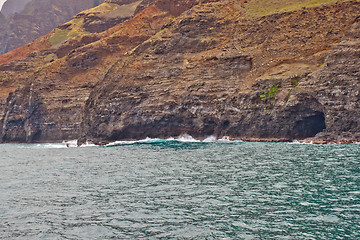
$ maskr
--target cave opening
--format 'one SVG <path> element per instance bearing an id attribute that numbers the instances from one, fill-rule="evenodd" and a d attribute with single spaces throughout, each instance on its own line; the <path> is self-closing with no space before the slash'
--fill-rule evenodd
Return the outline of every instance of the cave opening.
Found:
<path id="1" fill-rule="evenodd" d="M 325 117 L 324 113 L 320 112 L 316 112 L 314 115 L 307 117 L 303 118 L 302 120 L 296 121 L 294 128 L 295 139 L 296 138 L 303 138 L 314 137 L 317 133 L 321 132 L 325 129 L 326 129 Z"/>

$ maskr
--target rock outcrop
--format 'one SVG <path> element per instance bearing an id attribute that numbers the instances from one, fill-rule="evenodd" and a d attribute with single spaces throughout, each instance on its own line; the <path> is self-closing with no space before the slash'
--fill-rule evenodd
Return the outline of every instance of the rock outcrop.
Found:
<path id="1" fill-rule="evenodd" d="M 360 141 L 359 116 L 360 65 L 359 58 L 359 37 L 360 1 L 350 1 L 307 7 L 300 1 L 296 9 L 276 11 L 280 6 L 270 6 L 267 12 L 257 10 L 256 6 L 261 0 L 247 1 L 219 0 L 198 1 L 194 0 L 161 0 L 145 1 L 131 5 L 136 15 L 126 21 L 114 25 L 107 21 L 108 17 L 95 17 L 102 27 L 97 30 L 72 33 L 73 29 L 84 29 L 89 25 L 83 24 L 77 25 L 76 19 L 88 19 L 88 23 L 92 24 L 92 16 L 108 16 L 119 10 L 104 12 L 98 10 L 83 13 L 43 38 L 29 44 L 32 53 L 22 56 L 17 50 L 0 57 L 1 78 L 0 87 L 0 133 L 3 142 L 15 142 L 58 141 L 79 138 L 81 143 L 88 141 L 100 144 L 123 139 L 138 139 L 148 137 L 166 137 L 188 134 L 198 138 L 227 135 L 246 140 L 285 140 L 303 139 L 318 141 Z"/>

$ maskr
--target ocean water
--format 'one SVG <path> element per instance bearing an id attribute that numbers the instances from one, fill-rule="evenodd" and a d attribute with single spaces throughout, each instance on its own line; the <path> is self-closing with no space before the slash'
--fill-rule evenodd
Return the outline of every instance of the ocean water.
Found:
<path id="1" fill-rule="evenodd" d="M 147 140 L 139 142 L 121 142 L 105 147 L 91 146 L 79 148 L 73 147 L 66 148 L 65 144 L 10 144 L 0 145 L 0 239 L 360 239 L 360 144 L 320 145 L 284 143 L 220 143 L 212 142 Z"/>

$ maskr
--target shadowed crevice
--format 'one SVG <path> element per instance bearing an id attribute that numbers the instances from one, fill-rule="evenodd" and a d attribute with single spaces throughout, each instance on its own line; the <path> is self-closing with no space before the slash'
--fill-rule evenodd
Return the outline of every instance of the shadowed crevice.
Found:
<path id="1" fill-rule="evenodd" d="M 315 115 L 303 118 L 303 119 L 296 122 L 294 128 L 295 136 L 298 138 L 302 138 L 313 137 L 318 133 L 323 131 L 326 127 L 325 118 L 324 113 L 320 112 L 316 112 Z"/>

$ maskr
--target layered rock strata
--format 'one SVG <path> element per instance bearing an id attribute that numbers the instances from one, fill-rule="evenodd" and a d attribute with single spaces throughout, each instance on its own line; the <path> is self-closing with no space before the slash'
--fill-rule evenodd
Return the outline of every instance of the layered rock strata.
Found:
<path id="1" fill-rule="evenodd" d="M 93 140 L 98 143 L 123 139 L 137 139 L 147 137 L 169 137 L 187 133 L 195 137 L 202 138 L 211 135 L 219 136 L 228 135 L 246 140 L 275 138 L 291 140 L 313 137 L 340 138 L 344 137 L 359 138 L 358 92 L 359 88 L 359 58 L 356 31 L 359 3 L 345 3 L 262 17 L 256 21 L 229 17 L 227 12 L 220 10 L 230 6 L 229 2 L 219 2 L 196 8 L 175 21 L 163 27 L 162 31 L 119 61 L 108 73 L 103 82 L 92 92 L 86 106 L 83 124 L 83 138 Z M 345 38 L 352 39 L 345 42 L 340 41 Z"/>
<path id="2" fill-rule="evenodd" d="M 85 102 L 98 82 L 102 80 L 113 63 L 127 51 L 132 49 L 151 37 L 173 16 L 170 12 L 153 5 L 142 11 L 130 21 L 112 28 L 105 32 L 98 35 L 92 35 L 81 37 L 76 40 L 79 44 L 66 50 L 60 47 L 51 51 L 42 50 L 43 55 L 37 56 L 30 63 L 29 55 L 24 59 L 14 61 L 2 65 L 8 66 L 7 71 L 2 71 L 4 81 L 2 85 L 4 92 L 0 114 L 0 126 L 2 134 L 2 141 L 8 142 L 54 141 L 58 140 L 79 138 L 80 124 L 82 120 Z M 20 65 L 33 75 L 26 75 L 16 66 Z M 14 89 L 19 88 L 5 99 L 6 93 Z M 17 81 L 13 81 L 17 74 L 25 76 Z M 32 103 L 29 99 L 36 99 L 36 103 Z M 41 41 L 46 43 L 49 36 Z M 68 42 L 61 46 L 66 46 Z M 91 36 L 95 37 L 89 40 Z"/>
<path id="3" fill-rule="evenodd" d="M 139 139 L 147 137 L 166 137 L 188 134 L 198 138 L 228 135 L 246 140 L 273 140 L 290 141 L 296 139 L 308 139 L 305 141 L 356 141 L 360 139 L 359 132 L 359 22 L 360 2 L 348 1 L 285 12 L 277 12 L 260 16 L 247 16 L 246 1 L 225 0 L 221 1 L 178 1 L 157 0 L 153 2 L 143 1 L 138 4 L 135 16 L 102 32 L 96 32 L 66 41 L 51 50 L 47 48 L 17 60 L 10 56 L 3 58 L 0 89 L 0 133 L 3 142 L 15 142 L 58 141 L 79 138 L 79 143 L 90 141 L 99 144 L 125 139 Z M 46 43 L 46 38 L 38 41 Z"/>

